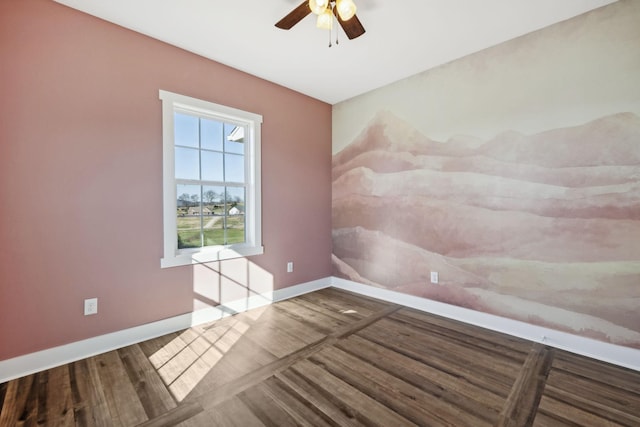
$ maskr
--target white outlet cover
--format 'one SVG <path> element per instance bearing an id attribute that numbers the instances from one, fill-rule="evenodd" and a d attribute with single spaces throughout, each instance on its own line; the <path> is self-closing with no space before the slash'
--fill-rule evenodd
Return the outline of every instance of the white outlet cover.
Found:
<path id="1" fill-rule="evenodd" d="M 90 299 L 85 299 L 84 302 L 84 315 L 90 315 L 97 314 L 98 310 L 98 299 L 96 298 L 92 298 Z"/>
<path id="2" fill-rule="evenodd" d="M 293 272 L 293 263 L 292 261 L 287 263 L 287 272 Z"/>
<path id="3" fill-rule="evenodd" d="M 431 283 L 438 284 L 438 280 L 439 280 L 438 276 L 438 272 L 431 272 L 431 278 L 430 276 Z"/>

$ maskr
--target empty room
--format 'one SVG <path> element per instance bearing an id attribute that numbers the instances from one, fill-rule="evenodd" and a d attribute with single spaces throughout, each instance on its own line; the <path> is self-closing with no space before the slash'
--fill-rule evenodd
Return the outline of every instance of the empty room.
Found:
<path id="1" fill-rule="evenodd" d="M 0 0 L 0 427 L 29 426 L 636 426 L 640 425 L 640 0 L 274 0 L 269 2 L 201 0 Z"/>

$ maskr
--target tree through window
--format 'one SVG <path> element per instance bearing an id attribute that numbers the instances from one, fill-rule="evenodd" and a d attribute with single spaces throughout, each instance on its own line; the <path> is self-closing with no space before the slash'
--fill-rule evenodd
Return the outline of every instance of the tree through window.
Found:
<path id="1" fill-rule="evenodd" d="M 160 90 L 160 97 L 163 101 L 164 183 L 165 257 L 162 264 L 168 266 L 261 253 L 260 236 L 260 202 L 259 169 L 260 139 L 259 135 L 261 116 Z"/>

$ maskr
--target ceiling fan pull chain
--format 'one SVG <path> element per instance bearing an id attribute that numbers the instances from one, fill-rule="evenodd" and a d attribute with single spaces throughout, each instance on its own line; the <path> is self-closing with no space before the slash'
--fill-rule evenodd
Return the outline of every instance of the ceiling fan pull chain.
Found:
<path id="1" fill-rule="evenodd" d="M 339 38 L 338 20 L 337 15 L 333 14 L 333 18 L 336 24 L 335 26 L 336 28 L 336 45 L 340 44 L 339 43 L 338 36 Z"/>
<path id="2" fill-rule="evenodd" d="M 331 48 L 332 46 L 332 37 L 331 30 L 329 30 L 329 43 L 328 47 Z"/>

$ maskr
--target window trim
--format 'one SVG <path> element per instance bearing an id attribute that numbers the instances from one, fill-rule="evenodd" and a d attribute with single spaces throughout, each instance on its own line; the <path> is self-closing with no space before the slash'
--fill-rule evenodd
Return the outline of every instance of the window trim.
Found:
<path id="1" fill-rule="evenodd" d="M 163 163 L 163 203 L 164 255 L 160 262 L 162 268 L 203 263 L 220 260 L 263 254 L 261 231 L 261 125 L 263 120 L 261 115 L 167 91 L 159 90 L 159 97 L 162 103 Z M 176 219 L 177 203 L 175 168 L 174 129 L 174 113 L 176 109 L 186 111 L 224 121 L 238 122 L 246 125 L 249 134 L 245 149 L 245 175 L 246 179 L 245 220 L 245 242 L 240 244 L 222 245 L 190 249 L 177 249 L 177 223 Z"/>

